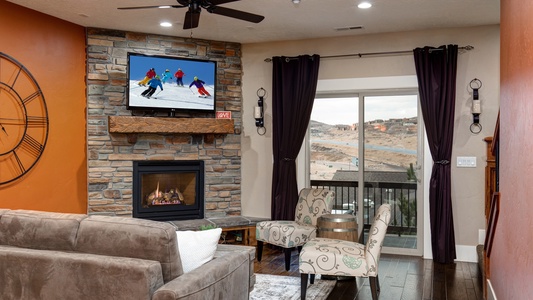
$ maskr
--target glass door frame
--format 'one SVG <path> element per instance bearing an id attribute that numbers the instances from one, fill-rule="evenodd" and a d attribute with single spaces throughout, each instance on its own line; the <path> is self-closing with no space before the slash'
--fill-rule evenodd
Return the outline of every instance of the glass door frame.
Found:
<path id="1" fill-rule="evenodd" d="M 423 120 L 420 105 L 418 90 L 414 89 L 390 90 L 380 90 L 368 92 L 361 92 L 357 93 L 359 101 L 359 110 L 358 124 L 359 128 L 364 128 L 365 116 L 365 97 L 388 96 L 415 95 L 417 98 L 417 117 L 418 121 L 417 132 L 417 164 L 415 168 L 418 180 L 417 183 L 417 206 L 417 246 L 415 249 L 391 247 L 387 247 L 383 246 L 382 253 L 393 254 L 422 256 L 424 248 L 424 179 L 423 171 L 425 134 Z M 358 148 L 358 154 L 360 162 L 360 169 L 363 172 L 358 172 L 358 182 L 362 184 L 358 186 L 364 186 L 365 146 L 364 148 L 365 132 L 363 129 L 359 134 L 358 144 L 363 146 Z M 360 188 L 357 195 L 358 207 L 363 207 L 364 189 Z M 363 224 L 363 210 L 359 209 L 356 216 L 358 224 Z M 363 226 L 358 226 L 359 236 L 364 235 Z"/>

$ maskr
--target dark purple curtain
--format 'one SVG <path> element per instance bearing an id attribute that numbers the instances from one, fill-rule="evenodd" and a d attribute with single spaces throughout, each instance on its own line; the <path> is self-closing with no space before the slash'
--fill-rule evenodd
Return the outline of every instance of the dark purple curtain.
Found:
<path id="1" fill-rule="evenodd" d="M 451 196 L 451 159 L 453 140 L 457 65 L 458 45 L 449 45 L 437 48 L 427 47 L 414 49 L 414 56 L 419 88 L 421 107 L 431 154 L 434 162 L 430 181 L 429 198 L 431 233 L 433 260 L 440 263 L 453 263 L 456 255 Z"/>
<path id="2" fill-rule="evenodd" d="M 274 160 L 273 167 L 271 219 L 276 220 L 294 220 L 295 211 L 298 198 L 298 190 L 296 178 L 296 165 L 295 160 L 298 154 L 307 131 L 316 91 L 320 58 L 318 55 L 304 55 L 296 57 L 273 57 L 273 90 L 272 105 L 273 111 L 272 115 L 273 123 L 273 152 Z"/>

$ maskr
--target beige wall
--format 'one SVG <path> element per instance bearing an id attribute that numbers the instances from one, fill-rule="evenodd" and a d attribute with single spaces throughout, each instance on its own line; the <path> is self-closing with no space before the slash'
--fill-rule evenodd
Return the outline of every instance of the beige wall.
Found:
<path id="1" fill-rule="evenodd" d="M 270 205 L 272 166 L 272 115 L 271 111 L 272 65 L 264 61 L 265 58 L 276 56 L 295 56 L 301 54 L 318 54 L 322 56 L 357 53 L 406 50 L 426 46 L 439 46 L 445 44 L 472 45 L 476 49 L 459 55 L 457 81 L 456 116 L 452 166 L 452 179 L 454 219 L 457 245 L 467 247 L 473 255 L 473 246 L 478 244 L 478 230 L 484 228 L 484 188 L 485 144 L 482 138 L 492 135 L 499 103 L 499 25 L 481 27 L 357 36 L 338 38 L 243 45 L 243 99 L 242 168 L 242 213 L 249 216 L 270 217 Z M 346 78 L 358 78 L 392 76 L 409 76 L 416 75 L 412 55 L 371 57 L 344 59 L 321 59 L 319 80 Z M 481 123 L 484 131 L 477 135 L 471 133 L 468 129 L 473 119 L 470 112 L 471 96 L 466 87 L 474 77 L 484 82 L 480 94 L 482 105 Z M 257 104 L 256 91 L 261 87 L 265 88 L 269 94 L 266 99 L 266 133 L 263 137 L 257 134 L 253 116 L 253 106 Z M 468 169 L 455 167 L 456 156 L 477 156 L 477 168 Z"/>
<path id="2" fill-rule="evenodd" d="M 533 33 L 533 1 L 505 0 L 501 2 L 501 104 L 500 127 L 500 188 L 501 196 L 500 209 L 490 261 L 490 280 L 498 299 L 531 299 L 533 294 L 533 256 L 531 246 L 533 238 L 533 219 L 530 214 L 533 210 L 533 185 L 531 181 L 533 170 L 533 142 L 531 138 L 533 107 L 532 97 L 533 91 L 533 55 L 531 51 L 533 44 L 531 37 Z"/>

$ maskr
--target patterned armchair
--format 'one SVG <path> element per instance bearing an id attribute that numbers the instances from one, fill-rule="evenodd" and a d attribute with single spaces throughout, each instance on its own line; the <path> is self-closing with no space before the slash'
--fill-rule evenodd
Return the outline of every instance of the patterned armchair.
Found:
<path id="1" fill-rule="evenodd" d="M 384 238 L 391 218 L 391 208 L 389 204 L 384 204 L 379 207 L 369 232 L 369 237 L 366 245 L 348 241 L 324 238 L 316 238 L 312 239 L 306 243 L 301 252 L 299 258 L 299 270 L 301 274 L 301 300 L 305 299 L 308 278 L 310 273 L 311 284 L 314 283 L 315 274 L 341 276 L 369 277 L 372 296 L 372 300 L 377 300 L 379 295 L 378 263 Z"/>
<path id="2" fill-rule="evenodd" d="M 284 248 L 285 256 L 285 269 L 290 271 L 290 258 L 292 248 L 297 247 L 299 251 L 303 245 L 311 238 L 316 237 L 317 223 L 317 219 L 322 215 L 331 213 L 335 195 L 335 192 L 325 189 L 304 188 L 300 192 L 295 214 L 295 221 L 277 221 L 273 220 L 256 223 L 257 257 L 258 261 L 261 261 L 263 244 L 267 243 Z"/>

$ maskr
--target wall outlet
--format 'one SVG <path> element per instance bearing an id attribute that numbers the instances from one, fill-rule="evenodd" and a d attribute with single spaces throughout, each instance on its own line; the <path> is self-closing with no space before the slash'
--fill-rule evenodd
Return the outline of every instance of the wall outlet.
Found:
<path id="1" fill-rule="evenodd" d="M 457 159 L 457 167 L 462 167 L 475 168 L 477 165 L 476 157 L 462 157 L 458 156 Z"/>

